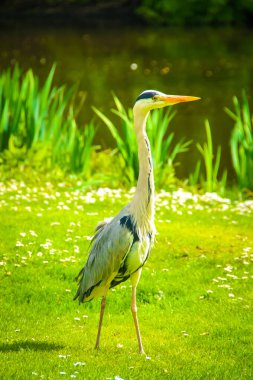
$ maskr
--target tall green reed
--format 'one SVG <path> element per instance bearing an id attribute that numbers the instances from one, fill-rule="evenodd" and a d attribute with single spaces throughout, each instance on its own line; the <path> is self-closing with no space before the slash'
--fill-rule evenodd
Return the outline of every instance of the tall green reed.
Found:
<path id="1" fill-rule="evenodd" d="M 154 110 L 149 117 L 147 123 L 147 132 L 149 136 L 151 147 L 157 187 L 161 187 L 174 180 L 174 165 L 178 154 L 187 151 L 191 141 L 186 141 L 183 139 L 173 145 L 174 133 L 168 133 L 169 124 L 175 115 L 175 111 L 170 108 L 164 112 L 160 110 Z M 132 109 L 126 110 L 118 98 L 115 95 L 113 96 L 116 108 L 111 110 L 114 114 L 118 116 L 120 120 L 120 128 L 117 128 L 112 120 L 93 106 L 94 111 L 105 124 L 108 128 L 116 142 L 117 147 L 125 178 L 128 183 L 134 185 L 138 177 L 138 152 L 136 139 L 133 126 L 133 113 Z"/>
<path id="2" fill-rule="evenodd" d="M 250 110 L 248 99 L 245 92 L 243 90 L 241 104 L 236 96 L 233 97 L 234 111 L 233 113 L 229 108 L 225 108 L 225 112 L 234 120 L 234 127 L 232 131 L 230 142 L 232 162 L 237 178 L 238 185 L 242 189 L 246 189 L 253 190 L 253 115 L 251 115 Z"/>
<path id="3" fill-rule="evenodd" d="M 53 165 L 57 164 L 61 166 L 63 170 L 71 172 L 87 172 L 91 161 L 92 145 L 95 133 L 95 129 L 92 123 L 81 129 L 78 128 L 76 120 L 79 112 L 84 102 L 85 97 L 82 93 L 77 102 L 77 90 L 74 86 L 68 89 L 64 86 L 57 87 L 53 85 L 53 81 L 56 65 L 53 65 L 42 87 L 37 78 L 30 69 L 23 76 L 17 65 L 12 72 L 10 69 L 2 73 L 0 77 L 0 152 L 6 151 L 2 156 L 10 159 L 10 157 L 25 159 L 26 155 L 36 152 L 36 158 L 43 162 L 45 159 Z"/>
<path id="4" fill-rule="evenodd" d="M 94 112 L 95 112 L 108 128 L 116 143 L 117 148 L 119 153 L 118 157 L 120 161 L 121 166 L 124 171 L 123 175 L 126 182 L 132 184 L 133 184 L 138 176 L 138 156 L 137 145 L 134 132 L 132 123 L 133 119 L 133 113 L 131 109 L 126 110 L 118 99 L 115 95 L 113 96 L 116 107 L 116 109 L 110 110 L 119 117 L 121 122 L 120 126 L 121 131 L 119 131 L 111 119 L 101 112 L 97 108 L 93 107 Z"/>
<path id="5" fill-rule="evenodd" d="M 220 169 L 221 157 L 221 146 L 218 146 L 216 155 L 213 148 L 213 144 L 211 130 L 208 120 L 206 120 L 205 123 L 206 138 L 207 138 L 206 142 L 202 146 L 197 142 L 196 146 L 201 155 L 205 170 L 201 173 L 201 160 L 198 161 L 194 172 L 190 175 L 189 180 L 190 185 L 196 185 L 200 181 L 201 186 L 205 189 L 205 191 L 211 192 L 218 191 L 224 193 L 226 185 L 227 179 L 227 171 L 225 170 L 222 175 L 220 179 L 218 178 Z"/>
<path id="6" fill-rule="evenodd" d="M 150 115 L 147 124 L 147 129 L 152 149 L 152 157 L 154 165 L 154 174 L 156 179 L 156 183 L 159 188 L 174 182 L 175 174 L 175 166 L 180 163 L 177 162 L 178 155 L 187 152 L 192 141 L 191 140 L 187 141 L 183 138 L 175 143 L 174 141 L 175 137 L 175 133 L 173 132 L 168 133 L 169 126 L 176 113 L 171 107 L 164 110 L 154 110 Z"/>

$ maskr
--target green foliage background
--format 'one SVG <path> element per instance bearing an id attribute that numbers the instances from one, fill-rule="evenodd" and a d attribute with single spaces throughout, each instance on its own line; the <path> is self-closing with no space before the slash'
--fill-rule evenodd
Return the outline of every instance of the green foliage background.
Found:
<path id="1" fill-rule="evenodd" d="M 249 23 L 253 10 L 253 1 L 249 0 L 234 1 L 228 0 L 210 0 L 206 1 L 196 0 L 189 0 L 182 2 L 175 0 L 163 0 L 159 1 L 153 0 L 141 0 L 137 12 L 149 23 L 154 23 L 160 25 L 173 25 L 177 26 L 194 25 L 207 25 L 236 24 L 240 24 Z"/>
<path id="2" fill-rule="evenodd" d="M 143 21 L 151 25 L 181 26 L 208 25 L 250 25 L 253 12 L 253 0 L 210 0 L 206 1 L 198 0 L 187 0 L 183 2 L 176 0 L 122 0 L 118 1 L 94 0 L 21 0 L 6 0 L 1 3 L 0 7 L 12 11 L 24 11 L 26 12 L 30 10 L 38 12 L 43 11 L 49 7 L 66 14 L 78 7 L 95 15 L 103 13 L 108 16 L 116 10 L 117 12 L 122 10 L 122 17 L 125 18 L 125 11 L 129 12 L 136 16 L 136 21 Z"/>
<path id="3" fill-rule="evenodd" d="M 117 147 L 112 151 L 101 151 L 101 147 L 93 144 L 94 139 L 97 128 L 92 120 L 84 126 L 77 126 L 77 117 L 84 101 L 84 94 L 73 87 L 69 88 L 63 86 L 57 87 L 52 84 L 56 65 L 53 65 L 44 84 L 40 85 L 38 78 L 30 68 L 23 76 L 17 64 L 13 70 L 6 70 L 0 77 L 0 172 L 2 176 L 9 178 L 14 175 L 15 168 L 23 170 L 31 169 L 41 173 L 60 172 L 60 175 L 80 175 L 84 180 L 94 184 L 109 183 L 109 187 L 130 186 L 135 186 L 138 176 L 138 153 L 133 124 L 133 116 L 132 109 L 126 109 L 115 95 L 114 100 L 116 108 L 111 110 L 120 119 L 120 127 L 119 131 L 110 118 L 94 107 L 95 114 L 106 125 L 115 141 Z M 165 189 L 172 187 L 176 184 L 175 166 L 180 163 L 178 156 L 188 150 L 191 142 L 184 139 L 174 142 L 174 133 L 169 133 L 169 126 L 176 113 L 169 109 L 164 112 L 160 111 L 153 111 L 148 119 L 147 130 L 150 140 L 153 159 L 155 179 L 157 187 Z M 247 97 L 243 92 L 242 104 L 234 97 L 235 113 L 228 109 L 225 110 L 233 120 L 234 124 L 230 139 L 232 163 L 236 174 L 238 189 L 245 192 L 253 189 L 252 169 L 253 165 L 253 132 L 251 111 Z M 210 192 L 216 191 L 224 196 L 227 185 L 227 169 L 221 174 L 220 166 L 222 153 L 220 145 L 214 152 L 212 134 L 208 121 L 206 121 L 206 142 L 202 147 L 199 143 L 195 144 L 202 158 L 197 162 L 194 172 L 189 175 L 184 184 L 194 188 L 200 186 L 204 190 Z"/>

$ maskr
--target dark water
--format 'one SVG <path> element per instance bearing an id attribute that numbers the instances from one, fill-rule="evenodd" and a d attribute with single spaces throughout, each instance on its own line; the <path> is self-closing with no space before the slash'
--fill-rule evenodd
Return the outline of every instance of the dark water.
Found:
<path id="1" fill-rule="evenodd" d="M 181 165 L 177 168 L 177 174 L 181 177 L 187 176 L 194 168 L 199 155 L 195 147 L 196 142 L 202 143 L 205 139 L 204 119 L 208 119 L 211 125 L 215 146 L 222 145 L 222 166 L 229 169 L 229 178 L 233 177 L 230 160 L 229 139 L 233 124 L 224 111 L 225 106 L 231 107 L 233 95 L 240 96 L 242 89 L 246 90 L 251 99 L 253 92 L 253 30 L 211 30 L 169 30 L 149 30 L 141 28 L 101 29 L 95 28 L 86 29 L 65 27 L 61 28 L 39 27 L 35 28 L 21 27 L 0 29 L 0 66 L 1 70 L 18 62 L 23 69 L 31 68 L 44 80 L 53 62 L 57 61 L 57 69 L 55 79 L 56 84 L 80 82 L 80 90 L 87 92 L 87 97 L 82 116 L 82 122 L 89 121 L 92 116 L 91 104 L 107 112 L 113 106 L 112 91 L 121 99 L 124 105 L 130 107 L 139 93 L 146 89 L 153 88 L 171 94 L 193 95 L 201 97 L 203 101 L 175 106 L 178 113 L 170 128 L 176 133 L 177 140 L 183 137 L 194 140 L 190 152 L 180 156 Z M 111 137 L 102 124 L 96 141 L 104 147 L 113 144 Z"/>

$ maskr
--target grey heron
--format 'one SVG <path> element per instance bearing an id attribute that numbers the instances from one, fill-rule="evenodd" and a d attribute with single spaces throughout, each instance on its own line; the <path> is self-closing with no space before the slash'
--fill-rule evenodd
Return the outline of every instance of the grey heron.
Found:
<path id="1" fill-rule="evenodd" d="M 108 290 L 130 278 L 132 289 L 131 307 L 140 353 L 144 353 L 137 315 L 136 290 L 141 274 L 142 268 L 149 256 L 154 240 L 155 233 L 154 216 L 154 180 L 150 145 L 146 130 L 146 120 L 151 110 L 168 106 L 183 102 L 196 101 L 199 97 L 169 95 L 153 90 L 148 90 L 141 93 L 137 98 L 133 108 L 134 126 L 138 146 L 139 174 L 135 193 L 130 203 L 123 208 L 112 220 L 103 222 L 97 226 L 87 261 L 77 277 L 79 281 L 79 286 L 74 299 L 78 298 L 80 302 L 87 302 L 96 297 L 102 297 L 99 323 L 95 348 L 99 349 L 101 330 Z"/>

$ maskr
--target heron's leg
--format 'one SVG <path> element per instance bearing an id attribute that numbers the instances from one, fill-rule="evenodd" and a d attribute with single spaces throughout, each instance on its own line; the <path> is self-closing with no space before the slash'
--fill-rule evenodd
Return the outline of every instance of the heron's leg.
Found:
<path id="1" fill-rule="evenodd" d="M 132 293 L 131 308 L 135 326 L 138 342 L 139 350 L 140 354 L 144 354 L 144 350 L 143 348 L 141 336 L 139 326 L 137 314 L 136 295 L 136 288 L 138 284 L 140 277 L 141 273 L 141 269 L 138 270 L 138 271 L 134 273 L 131 277 L 132 287 Z"/>
<path id="2" fill-rule="evenodd" d="M 99 349 L 100 339 L 100 337 L 102 325 L 104 313 L 105 308 L 106 304 L 106 295 L 108 290 L 107 288 L 102 298 L 101 303 L 100 316 L 98 330 L 96 342 L 95 347 L 95 349 Z"/>

